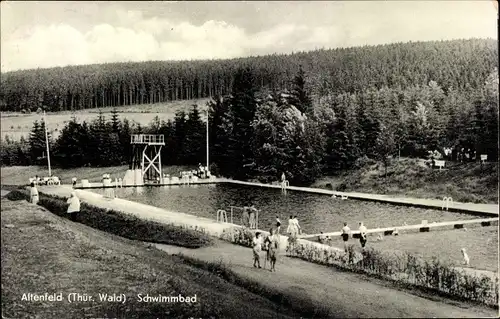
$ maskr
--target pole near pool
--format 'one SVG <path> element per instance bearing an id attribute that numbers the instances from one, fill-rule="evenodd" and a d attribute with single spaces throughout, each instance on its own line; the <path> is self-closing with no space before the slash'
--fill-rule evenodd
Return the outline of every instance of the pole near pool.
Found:
<path id="1" fill-rule="evenodd" d="M 44 109 L 43 116 L 43 117 L 45 132 L 46 146 L 48 163 L 49 177 L 51 177 L 51 165 L 50 160 L 49 143 L 47 129 L 46 114 Z"/>
<path id="2" fill-rule="evenodd" d="M 207 102 L 207 106 L 206 113 L 207 111 L 206 129 L 206 163 L 207 171 L 209 171 L 209 105 Z"/>

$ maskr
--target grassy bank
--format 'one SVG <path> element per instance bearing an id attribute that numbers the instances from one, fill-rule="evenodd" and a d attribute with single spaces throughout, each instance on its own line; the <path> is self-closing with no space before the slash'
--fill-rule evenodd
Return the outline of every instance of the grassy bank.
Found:
<path id="1" fill-rule="evenodd" d="M 431 261 L 434 256 L 438 256 L 440 260 L 452 266 L 458 267 L 462 266 L 463 258 L 461 254 L 461 248 L 466 248 L 470 259 L 470 267 L 474 269 L 498 272 L 498 227 L 494 226 L 484 227 L 455 230 L 436 230 L 426 233 L 402 233 L 398 236 L 384 236 L 382 241 L 376 239 L 377 235 L 370 234 L 368 237 L 367 247 L 371 247 L 381 251 L 389 251 L 402 253 L 408 252 L 427 260 Z M 333 237 L 331 240 L 331 245 L 337 247 L 343 247 L 343 243 L 341 237 Z M 358 248 L 360 245 L 358 240 L 352 240 Z"/>
<path id="2" fill-rule="evenodd" d="M 206 246 L 212 244 L 212 239 L 201 230 L 196 230 L 179 226 L 159 223 L 142 219 L 116 211 L 103 209 L 82 203 L 80 212 L 77 217 L 77 221 L 93 228 L 97 229 L 129 239 L 143 241 L 173 245 L 191 248 L 197 248 Z M 65 198 L 40 193 L 40 200 L 38 204 L 54 214 L 63 217 L 67 216 L 66 210 L 68 205 Z M 11 200 L 28 200 L 30 194 L 25 190 L 16 190 L 8 193 L 7 198 Z"/>
<path id="3" fill-rule="evenodd" d="M 1 200 L 2 242 L 2 317 L 7 318 L 153 318 L 220 318 L 224 317 L 239 318 L 276 318 L 278 309 L 280 318 L 300 318 L 301 313 L 235 286 L 208 271 L 186 265 L 179 260 L 155 249 L 149 249 L 142 244 L 105 233 L 54 215 L 44 209 L 22 201 Z M 31 302 L 21 300 L 22 293 L 36 293 L 41 294 L 63 293 L 64 297 L 73 292 L 94 296 L 97 301 L 68 303 L 66 299 L 60 302 L 41 301 Z M 137 294 L 172 296 L 197 296 L 197 303 L 147 303 L 138 301 Z M 98 302 L 100 294 L 125 294 L 128 302 Z"/>
<path id="4" fill-rule="evenodd" d="M 387 176 L 385 177 L 384 166 L 379 162 L 369 161 L 359 161 L 356 168 L 333 177 L 325 177 L 315 182 L 312 187 L 333 189 L 340 191 L 384 194 L 396 196 L 437 199 L 450 196 L 456 201 L 461 202 L 484 203 L 498 203 L 498 163 L 485 163 L 482 168 L 479 163 L 462 163 L 446 162 L 446 169 L 440 170 L 427 167 L 422 160 L 416 159 L 403 158 L 399 160 L 393 159 L 387 170 Z"/>

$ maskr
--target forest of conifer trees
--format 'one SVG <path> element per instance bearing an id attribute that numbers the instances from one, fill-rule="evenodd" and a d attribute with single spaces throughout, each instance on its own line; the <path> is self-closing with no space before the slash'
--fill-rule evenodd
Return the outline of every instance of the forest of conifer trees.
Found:
<path id="1" fill-rule="evenodd" d="M 283 55 L 273 55 L 225 60 L 166 62 L 116 63 L 110 64 L 60 67 L 56 68 L 18 71 L 3 73 L 1 78 L 0 111 L 34 111 L 40 108 L 50 111 L 72 110 L 163 102 L 187 99 L 197 99 L 229 94 L 232 89 L 235 75 L 238 69 L 250 67 L 254 70 L 255 83 L 258 88 L 279 89 L 290 89 L 291 81 L 301 66 L 307 75 L 308 91 L 313 96 L 332 94 L 361 92 L 367 89 L 379 89 L 385 87 L 405 89 L 435 81 L 446 91 L 451 88 L 458 90 L 472 90 L 482 86 L 484 80 L 498 63 L 498 43 L 493 40 L 472 39 L 451 41 L 406 43 L 312 51 Z"/>
<path id="2" fill-rule="evenodd" d="M 353 167 L 358 159 L 369 158 L 386 163 L 397 156 L 427 157 L 429 151 L 439 151 L 444 157 L 446 148 L 454 151 L 447 157 L 454 161 L 466 155 L 469 160 L 478 160 L 480 154 L 487 154 L 490 161 L 498 160 L 498 71 L 497 48 L 493 40 L 461 40 L 455 41 L 398 44 L 381 46 L 317 51 L 290 55 L 258 57 L 225 61 L 170 62 L 154 62 L 75 67 L 7 73 L 2 80 L 2 110 L 33 110 L 40 107 L 51 110 L 62 110 L 89 107 L 115 106 L 211 96 L 209 122 L 210 155 L 213 173 L 241 179 L 256 178 L 263 181 L 274 180 L 284 171 L 293 184 L 311 184 L 317 177 Z M 205 128 L 200 112 L 205 106 L 194 106 L 187 112 L 179 110 L 173 120 L 161 121 L 157 118 L 146 127 L 118 117 L 116 110 L 109 119 L 100 114 L 92 123 L 70 121 L 51 145 L 54 164 L 65 167 L 88 166 L 108 166 L 130 163 L 130 133 L 164 134 L 166 143 L 162 156 L 164 164 L 195 165 L 205 159 Z M 4 141 L 1 153 L 2 165 L 46 164 L 43 123 L 34 123 L 29 140 Z"/>

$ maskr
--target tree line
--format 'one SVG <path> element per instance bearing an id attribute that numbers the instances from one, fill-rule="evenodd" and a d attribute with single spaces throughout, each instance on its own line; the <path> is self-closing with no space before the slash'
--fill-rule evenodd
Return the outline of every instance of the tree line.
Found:
<path id="1" fill-rule="evenodd" d="M 309 52 L 220 60 L 165 62 L 158 61 L 135 63 L 117 63 L 17 71 L 2 73 L 0 91 L 0 111 L 32 112 L 41 109 L 49 111 L 77 110 L 87 108 L 113 107 L 164 102 L 185 99 L 196 99 L 227 95 L 232 92 L 236 74 L 243 68 L 252 68 L 256 88 L 272 90 L 291 90 L 293 78 L 302 66 L 305 72 L 308 91 L 315 100 L 325 95 L 346 93 L 359 94 L 367 89 L 379 90 L 385 87 L 397 88 L 403 90 L 436 81 L 446 94 L 451 87 L 457 90 L 474 91 L 481 87 L 485 78 L 498 63 L 498 53 L 497 42 L 493 40 L 472 39 L 448 41 L 401 43 L 351 48 L 325 49 Z"/>
<path id="2" fill-rule="evenodd" d="M 359 92 L 330 93 L 313 102 L 304 71 L 301 67 L 291 82 L 289 90 L 262 89 L 252 67 L 237 69 L 230 94 L 217 96 L 208 102 L 211 170 L 216 174 L 241 179 L 276 180 L 284 171 L 292 184 L 309 184 L 322 175 L 330 175 L 342 170 L 352 168 L 358 160 L 365 158 L 377 159 L 387 165 L 396 156 L 423 157 L 430 151 L 444 152 L 445 148 L 488 155 L 490 161 L 498 161 L 498 70 L 492 70 L 482 79 L 482 83 L 474 92 L 451 87 L 446 90 L 436 81 L 404 88 L 368 88 Z M 91 123 L 79 123 L 74 119 L 66 124 L 57 140 L 51 142 L 53 164 L 65 167 L 88 166 L 107 166 L 131 163 L 130 133 L 164 134 L 166 145 L 163 149 L 162 159 L 165 165 L 194 165 L 205 162 L 205 124 L 198 108 L 195 104 L 188 112 L 178 111 L 173 120 L 163 121 L 156 118 L 146 127 L 119 118 L 116 109 L 108 120 L 100 113 Z M 28 140 L 6 141 L 1 151 L 2 165 L 46 164 L 44 126 L 36 121 Z"/>

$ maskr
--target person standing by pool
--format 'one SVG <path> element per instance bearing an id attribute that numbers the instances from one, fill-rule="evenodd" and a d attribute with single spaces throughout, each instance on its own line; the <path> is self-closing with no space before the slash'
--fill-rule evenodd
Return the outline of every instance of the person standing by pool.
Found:
<path id="1" fill-rule="evenodd" d="M 249 208 L 248 206 L 244 206 L 243 208 L 242 217 L 242 225 L 245 227 L 249 227 Z"/>
<path id="2" fill-rule="evenodd" d="M 39 195 L 38 190 L 35 183 L 33 181 L 30 185 L 30 202 L 36 205 L 38 203 L 39 199 Z"/>
<path id="3" fill-rule="evenodd" d="M 299 224 L 299 222 L 297 217 L 296 214 L 293 218 L 293 222 L 295 226 L 297 233 L 297 234 L 301 234 L 302 233 L 301 228 Z"/>
<path id="4" fill-rule="evenodd" d="M 321 231 L 319 237 L 318 235 L 318 239 L 319 243 L 320 243 L 324 244 L 326 241 L 326 237 L 323 232 L 324 231 Z"/>
<path id="5" fill-rule="evenodd" d="M 292 237 L 296 232 L 296 228 L 294 222 L 293 217 L 291 214 L 288 221 L 287 234 Z"/>
<path id="6" fill-rule="evenodd" d="M 113 184 L 112 186 L 110 175 L 108 174 L 104 174 L 103 177 L 103 187 L 105 187 L 104 192 L 104 197 L 110 199 L 111 199 L 115 198 L 115 194 Z"/>
<path id="7" fill-rule="evenodd" d="M 72 183 L 73 187 L 75 187 L 77 182 L 77 178 L 75 177 L 72 178 Z"/>
<path id="8" fill-rule="evenodd" d="M 278 215 L 277 217 L 276 215 L 276 223 L 277 231 L 278 235 L 280 232 L 281 222 Z"/>
<path id="9" fill-rule="evenodd" d="M 367 240 L 367 229 L 362 222 L 359 223 L 360 241 L 361 247 L 364 248 L 366 244 Z"/>
<path id="10" fill-rule="evenodd" d="M 260 255 L 262 248 L 261 232 L 256 232 L 254 239 L 253 237 L 252 246 L 254 262 L 253 266 L 257 268 L 261 268 L 260 261 Z"/>
<path id="11" fill-rule="evenodd" d="M 249 221 L 250 227 L 251 229 L 255 229 L 257 225 L 257 210 L 253 204 L 251 204 L 251 205 L 249 208 Z"/>
<path id="12" fill-rule="evenodd" d="M 288 223 L 287 232 L 289 236 L 288 242 L 289 244 L 289 249 L 293 250 L 297 241 L 298 229 L 293 218 L 293 216 L 290 216 L 289 219 Z"/>
<path id="13" fill-rule="evenodd" d="M 75 192 L 72 192 L 69 199 L 68 198 L 67 202 L 69 205 L 67 211 L 69 219 L 73 221 L 74 222 L 76 222 L 76 218 L 77 216 L 80 211 L 80 201 Z"/>
<path id="14" fill-rule="evenodd" d="M 351 232 L 350 228 L 349 228 L 347 223 L 344 223 L 344 226 L 341 231 L 341 235 L 344 243 L 344 248 L 346 252 L 348 251 L 347 247 L 350 233 Z"/>
<path id="15" fill-rule="evenodd" d="M 267 257 L 266 257 L 270 262 L 270 270 L 271 272 L 276 271 L 275 266 L 277 260 L 277 256 L 279 248 L 279 238 L 277 234 L 276 235 L 273 228 L 271 228 L 269 232 L 270 233 L 268 237 L 266 238 L 265 242 L 267 245 Z"/>

